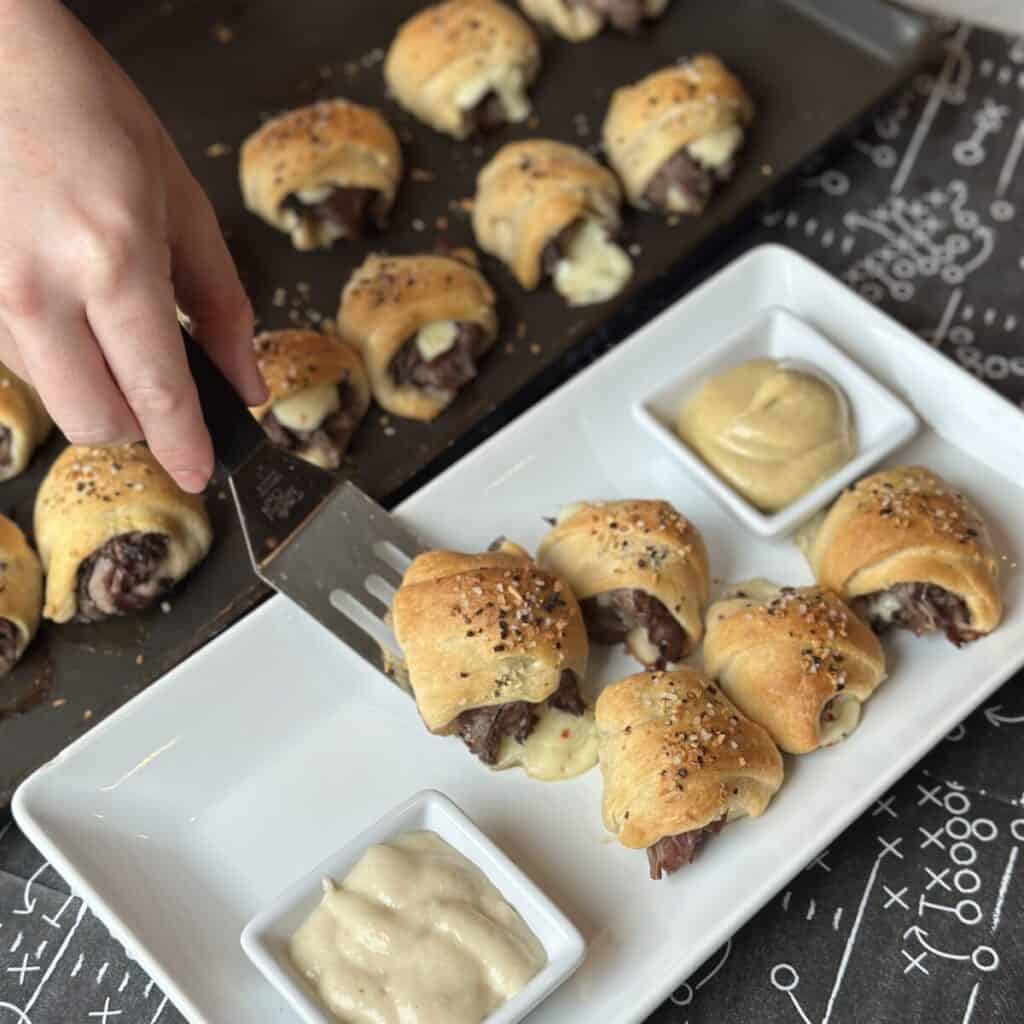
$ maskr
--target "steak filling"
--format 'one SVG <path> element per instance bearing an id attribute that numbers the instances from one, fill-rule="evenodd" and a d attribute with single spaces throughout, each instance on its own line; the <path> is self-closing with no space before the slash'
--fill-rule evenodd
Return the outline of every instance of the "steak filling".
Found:
<path id="1" fill-rule="evenodd" d="M 560 261 L 565 257 L 565 248 L 571 239 L 580 222 L 574 220 L 546 243 L 541 253 L 541 263 L 543 272 L 547 275 L 553 277 Z"/>
<path id="2" fill-rule="evenodd" d="M 13 461 L 13 442 L 10 428 L 6 426 L 0 425 L 0 471 L 8 469 L 11 465 Z"/>
<path id="3" fill-rule="evenodd" d="M 611 645 L 625 640 L 634 629 L 645 629 L 649 643 L 659 651 L 659 657 L 653 667 L 661 669 L 682 659 L 686 648 L 686 633 L 661 601 L 641 589 L 622 588 L 605 592 L 580 602 L 590 639 L 596 643 Z"/>
<path id="4" fill-rule="evenodd" d="M 866 595 L 851 602 L 856 612 L 868 621 L 876 632 L 881 632 L 892 626 L 908 629 L 917 636 L 941 630 L 955 646 L 959 647 L 978 638 L 982 634 L 971 628 L 970 612 L 962 599 L 937 585 L 921 583 L 900 583 L 886 590 Z"/>
<path id="5" fill-rule="evenodd" d="M 724 817 L 702 828 L 664 837 L 647 848 L 651 880 L 660 880 L 663 874 L 670 874 L 692 861 L 699 847 L 710 837 L 720 832 L 726 823 Z"/>
<path id="6" fill-rule="evenodd" d="M 468 710 L 459 715 L 456 721 L 458 732 L 468 749 L 486 764 L 493 765 L 497 763 L 502 739 L 507 735 L 513 737 L 518 743 L 524 743 L 531 733 L 536 723 L 535 706 L 528 701 L 517 701 L 511 703 Z M 548 705 L 579 717 L 583 714 L 584 705 L 578 691 L 578 685 L 574 672 L 567 670 L 562 673 L 559 687 L 547 700 Z"/>
<path id="7" fill-rule="evenodd" d="M 299 218 L 308 222 L 318 235 L 320 225 L 329 226 L 340 238 L 359 239 L 365 231 L 370 221 L 371 207 L 378 194 L 377 190 L 357 187 L 336 187 L 331 189 L 325 198 L 315 203 L 306 203 L 295 193 L 288 195 L 281 204 L 283 209 L 292 211 Z"/>
<path id="8" fill-rule="evenodd" d="M 265 432 L 272 442 L 287 451 L 306 454 L 314 452 L 320 456 L 320 464 L 332 469 L 339 467 L 343 456 L 359 423 L 354 407 L 355 395 L 347 380 L 338 383 L 338 393 L 340 408 L 329 414 L 317 427 L 307 430 L 298 430 L 285 427 L 276 417 L 272 408 L 261 421 Z"/>
<path id="9" fill-rule="evenodd" d="M 389 365 L 392 378 L 398 387 L 409 386 L 438 391 L 456 391 L 475 378 L 477 371 L 477 361 L 483 354 L 486 342 L 483 328 L 478 324 L 461 321 L 458 325 L 458 332 L 450 348 L 432 359 L 425 359 L 417 344 L 416 336 L 412 336 L 404 342 Z"/>
<path id="10" fill-rule="evenodd" d="M 497 130 L 507 124 L 507 118 L 504 106 L 499 96 L 492 91 L 487 93 L 467 115 L 471 122 L 472 131 L 482 134 L 488 134 Z"/>
<path id="11" fill-rule="evenodd" d="M 686 207 L 701 210 L 713 192 L 716 175 L 684 150 L 679 150 L 662 164 L 645 191 L 645 197 L 654 206 L 663 210 L 673 209 L 670 199 L 673 192 L 682 197 Z M 731 171 L 731 167 L 718 175 L 724 179 Z"/>
<path id="12" fill-rule="evenodd" d="M 108 541 L 80 564 L 77 576 L 77 621 L 98 621 L 110 616 L 124 614 L 145 608 L 173 585 L 173 579 L 158 574 L 168 553 L 169 542 L 166 534 L 133 532 L 119 535 Z"/>
<path id="13" fill-rule="evenodd" d="M 0 675 L 7 673 L 13 666 L 18 659 L 19 651 L 20 631 L 14 623 L 7 619 L 0 619 Z"/>

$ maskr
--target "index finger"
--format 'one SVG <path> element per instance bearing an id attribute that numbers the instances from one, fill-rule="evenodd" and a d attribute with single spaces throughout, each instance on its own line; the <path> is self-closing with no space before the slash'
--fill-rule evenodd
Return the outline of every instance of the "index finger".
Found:
<path id="1" fill-rule="evenodd" d="M 169 277 L 157 271 L 139 270 L 113 294 L 87 303 L 87 316 L 113 377 L 142 428 L 153 454 L 184 491 L 199 492 L 206 486 L 213 468 L 213 450 L 199 403 L 197 391 L 189 369 L 177 317 L 175 299 Z"/>

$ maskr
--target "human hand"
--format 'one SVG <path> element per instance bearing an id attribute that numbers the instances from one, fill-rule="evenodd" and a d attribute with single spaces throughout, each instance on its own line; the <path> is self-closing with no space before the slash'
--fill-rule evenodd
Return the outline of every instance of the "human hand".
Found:
<path id="1" fill-rule="evenodd" d="M 186 491 L 202 490 L 213 468 L 212 449 L 188 367 L 176 316 L 176 303 L 194 322 L 197 338 L 250 406 L 267 397 L 252 351 L 253 316 L 211 206 L 150 107 L 125 74 L 57 0 L 0 0 L 0 244 L 0 359 L 36 388 L 54 420 L 72 443 L 99 444 L 146 439 L 156 457 Z"/>

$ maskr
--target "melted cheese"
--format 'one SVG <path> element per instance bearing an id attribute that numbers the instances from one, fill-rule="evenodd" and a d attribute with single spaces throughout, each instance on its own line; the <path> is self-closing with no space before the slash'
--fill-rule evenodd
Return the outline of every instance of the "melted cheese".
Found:
<path id="1" fill-rule="evenodd" d="M 632 275 L 632 263 L 628 255 L 610 239 L 604 226 L 592 219 L 583 222 L 566 245 L 565 254 L 556 266 L 554 274 L 554 287 L 572 306 L 585 305 L 606 301 L 619 292 Z"/>
<path id="2" fill-rule="evenodd" d="M 888 592 L 881 592 L 871 599 L 870 614 L 872 618 L 886 624 L 891 623 L 904 610 L 905 604 L 898 596 Z"/>
<path id="3" fill-rule="evenodd" d="M 299 431 L 307 431 L 316 429 L 328 415 L 338 410 L 340 406 L 337 384 L 332 382 L 308 388 L 275 403 L 272 409 L 278 421 L 287 429 Z"/>
<path id="4" fill-rule="evenodd" d="M 333 190 L 333 186 L 329 185 L 325 185 L 316 188 L 298 189 L 295 194 L 303 204 L 313 206 L 317 205 L 325 201 L 331 194 Z"/>
<path id="5" fill-rule="evenodd" d="M 688 153 L 708 169 L 716 170 L 724 166 L 730 161 L 743 140 L 743 129 L 737 124 L 731 124 L 719 130 L 703 136 L 695 140 L 686 147 Z"/>
<path id="6" fill-rule="evenodd" d="M 628 632 L 625 639 L 626 646 L 635 657 L 646 665 L 653 665 L 661 658 L 661 651 L 655 644 L 650 641 L 648 630 L 644 627 L 637 627 Z"/>
<path id="7" fill-rule="evenodd" d="M 851 695 L 843 695 L 832 698 L 829 708 L 830 720 L 825 720 L 823 716 L 819 727 L 819 746 L 827 746 L 840 741 L 853 732 L 859 722 L 861 711 L 861 702 Z"/>
<path id="8" fill-rule="evenodd" d="M 507 121 L 511 123 L 523 122 L 529 115 L 531 108 L 525 89 L 523 74 L 520 68 L 515 66 L 506 68 L 491 68 L 483 75 L 466 83 L 454 96 L 454 103 L 460 110 L 469 111 L 476 107 L 487 94 L 492 92 L 498 97 Z"/>
<path id="9" fill-rule="evenodd" d="M 666 206 L 669 211 L 675 213 L 688 213 L 698 211 L 701 203 L 690 194 L 684 191 L 676 185 L 672 185 L 667 192 L 666 201 Z"/>
<path id="10" fill-rule="evenodd" d="M 547 781 L 564 780 L 586 772 L 596 764 L 598 758 L 596 729 L 593 712 L 588 708 L 580 717 L 544 704 L 537 707 L 538 720 L 531 734 L 523 744 L 508 736 L 503 738 L 496 766 L 498 770 L 520 765 L 531 778 Z"/>
<path id="11" fill-rule="evenodd" d="M 289 949 L 293 963 L 310 982 L 329 1011 L 346 1024 L 479 1024 L 529 983 L 546 962 L 545 949 L 497 889 L 475 865 L 432 832 L 414 832 L 368 849 L 339 886 L 325 878 L 322 901 L 292 937 Z"/>
<path id="12" fill-rule="evenodd" d="M 416 336 L 416 345 L 422 358 L 426 361 L 430 361 L 444 354 L 452 349 L 458 336 L 459 330 L 457 323 L 450 320 L 443 320 L 430 323 L 421 328 Z"/>

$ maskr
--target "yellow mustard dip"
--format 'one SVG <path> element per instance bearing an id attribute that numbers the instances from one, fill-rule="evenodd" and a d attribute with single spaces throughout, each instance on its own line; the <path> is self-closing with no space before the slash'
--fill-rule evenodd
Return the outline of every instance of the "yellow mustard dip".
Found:
<path id="1" fill-rule="evenodd" d="M 707 379 L 680 411 L 677 426 L 678 435 L 724 480 L 761 510 L 774 513 L 802 496 L 852 458 L 857 447 L 847 397 L 828 378 L 768 359 L 755 359 Z"/>

